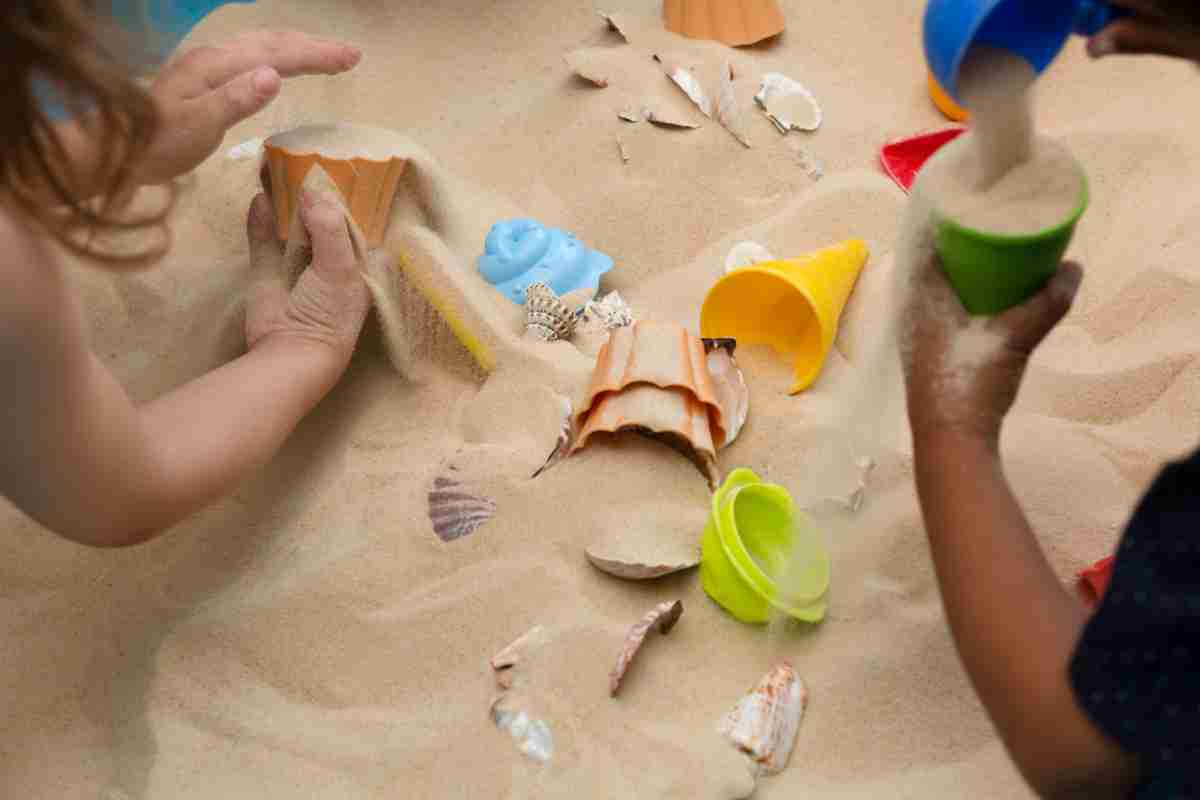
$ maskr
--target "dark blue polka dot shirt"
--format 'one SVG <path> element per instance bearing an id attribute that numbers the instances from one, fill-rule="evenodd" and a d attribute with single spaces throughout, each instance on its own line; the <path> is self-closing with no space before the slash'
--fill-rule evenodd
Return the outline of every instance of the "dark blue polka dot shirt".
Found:
<path id="1" fill-rule="evenodd" d="M 1200 452 L 1189 460 L 1167 468 L 1138 508 L 1118 550 L 1112 582 L 1094 618 L 1089 623 L 1071 664 L 1071 678 L 1079 701 L 1094 723 L 1129 752 L 1141 757 L 1145 781 L 1134 796 L 1138 800 L 1200 800 Z"/>

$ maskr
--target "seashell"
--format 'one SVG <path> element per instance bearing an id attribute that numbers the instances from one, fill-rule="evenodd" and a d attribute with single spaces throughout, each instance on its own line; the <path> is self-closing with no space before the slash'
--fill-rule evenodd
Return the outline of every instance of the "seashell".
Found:
<path id="1" fill-rule="evenodd" d="M 545 644 L 546 638 L 546 630 L 539 625 L 531 629 L 491 658 L 490 663 L 493 670 L 498 671 L 509 669 L 519 664 L 523 655 L 531 648 Z"/>
<path id="2" fill-rule="evenodd" d="M 444 542 L 449 542 L 472 534 L 493 517 L 497 510 L 496 504 L 488 499 L 475 496 L 463 490 L 462 484 L 450 478 L 438 477 L 428 495 L 428 514 L 436 534 Z"/>
<path id="3" fill-rule="evenodd" d="M 781 133 L 786 134 L 793 130 L 812 132 L 819 129 L 823 121 L 823 112 L 815 97 L 806 87 L 789 77 L 780 73 L 767 73 L 762 79 L 759 92 L 754 99 Z"/>
<path id="4" fill-rule="evenodd" d="M 573 73 L 580 78 L 587 81 L 600 88 L 607 88 L 611 80 L 605 62 L 609 54 L 609 48 L 585 48 L 564 54 L 564 60 Z"/>
<path id="5" fill-rule="evenodd" d="M 564 412 L 564 421 L 555 447 L 542 467 L 537 470 L 530 478 L 535 479 L 558 464 L 561 460 L 567 456 L 573 439 L 573 410 L 570 402 L 567 398 L 559 396 Z"/>
<path id="6" fill-rule="evenodd" d="M 598 301 L 589 301 L 584 308 L 577 327 L 577 331 L 589 333 L 600 333 L 634 324 L 634 318 L 631 310 L 617 291 L 613 291 Z"/>
<path id="7" fill-rule="evenodd" d="M 685 67 L 672 63 L 662 62 L 663 68 L 670 80 L 676 84 L 706 117 L 712 117 L 714 110 L 714 105 L 704 88 L 701 82 L 693 71 Z"/>
<path id="8" fill-rule="evenodd" d="M 759 773 L 773 775 L 782 772 L 788 765 L 808 699 L 808 691 L 792 666 L 785 662 L 776 667 L 763 678 L 754 689 L 743 698 L 718 726 L 718 730 L 751 759 Z"/>
<path id="9" fill-rule="evenodd" d="M 664 635 L 669 633 L 683 613 L 683 606 L 680 601 L 662 603 L 649 612 L 630 629 L 616 663 L 610 675 L 610 696 L 614 697 L 618 694 L 623 679 L 633 660 L 641 648 L 649 632 L 656 627 Z"/>
<path id="10" fill-rule="evenodd" d="M 733 353 L 736 348 L 736 340 L 731 339 L 705 340 L 707 355 L 707 366 L 714 385 L 718 401 L 722 408 L 722 416 L 728 427 L 721 449 L 729 446 L 739 435 L 748 417 L 750 400 L 748 387 L 743 373 L 737 365 Z M 709 342 L 713 342 L 715 346 L 709 347 Z"/>
<path id="11" fill-rule="evenodd" d="M 791 665 L 785 662 L 768 673 L 751 692 L 744 697 L 719 726 L 719 731 L 725 735 L 757 765 L 760 772 L 770 775 L 778 774 L 785 769 L 790 759 L 808 698 L 807 690 Z"/>
<path id="12" fill-rule="evenodd" d="M 538 282 L 530 285 L 525 289 L 526 300 L 527 332 L 538 339 L 548 342 L 568 339 L 573 335 L 577 321 L 577 314 L 564 303 L 548 285 Z"/>
<path id="13" fill-rule="evenodd" d="M 554 751 L 553 735 L 548 725 L 543 721 L 530 718 L 526 712 L 506 708 L 506 697 L 502 696 L 493 701 L 490 711 L 490 716 L 497 727 L 509 733 L 521 752 L 528 757 L 546 764 L 552 759 Z"/>
<path id="14" fill-rule="evenodd" d="M 288 239 L 292 217 L 298 205 L 298 197 L 305 178 L 314 165 L 320 165 L 331 177 L 344 198 L 352 216 L 362 230 L 369 247 L 377 247 L 383 243 L 399 182 L 407 166 L 407 142 L 399 134 L 385 129 L 343 124 L 305 126 L 267 138 L 264 145 L 272 186 L 272 196 L 277 215 L 277 232 L 281 240 Z"/>
<path id="15" fill-rule="evenodd" d="M 745 133 L 741 109 L 737 99 L 734 83 L 734 71 L 731 63 L 726 62 L 721 69 L 719 79 L 719 89 L 716 113 L 718 122 L 733 135 L 736 140 L 749 150 L 752 146 Z"/>
<path id="16" fill-rule="evenodd" d="M 729 252 L 725 262 L 725 270 L 727 274 L 740 269 L 760 263 L 775 261 L 774 255 L 762 245 L 751 241 L 737 243 Z"/>
<path id="17" fill-rule="evenodd" d="M 777 35 L 785 29 L 784 16 L 776 0 L 663 0 L 663 14 L 665 27 L 670 31 L 692 39 L 715 40 L 731 46 L 750 45 Z"/>
<path id="18" fill-rule="evenodd" d="M 590 563 L 599 570 L 612 576 L 628 580 L 650 580 L 691 569 L 700 564 L 700 549 L 694 535 L 686 540 L 671 541 L 669 537 L 660 537 L 657 531 L 647 531 L 631 527 L 623 527 L 608 532 L 587 548 L 586 555 Z"/>
<path id="19" fill-rule="evenodd" d="M 526 290 L 533 283 L 546 283 L 559 297 L 585 287 L 589 288 L 594 296 L 599 286 L 600 277 L 612 269 L 613 261 L 608 256 L 586 247 L 573 236 L 560 230 L 546 227 L 531 219 L 518 219 L 495 224 L 487 236 L 484 254 L 478 259 L 477 268 L 481 275 L 498 290 L 515 303 L 525 304 Z"/>

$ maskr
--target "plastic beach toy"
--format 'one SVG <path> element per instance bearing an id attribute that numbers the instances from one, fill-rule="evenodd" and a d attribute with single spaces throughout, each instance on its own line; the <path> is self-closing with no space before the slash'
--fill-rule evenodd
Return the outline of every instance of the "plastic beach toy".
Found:
<path id="1" fill-rule="evenodd" d="M 665 27 L 672 32 L 690 38 L 718 41 L 731 46 L 750 45 L 777 35 L 785 29 L 785 19 L 777 0 L 665 0 L 663 4 L 663 18 Z"/>
<path id="2" fill-rule="evenodd" d="M 701 311 L 701 335 L 706 338 L 736 338 L 740 344 L 769 344 L 782 354 L 794 360 L 795 380 L 790 393 L 796 394 L 810 387 L 818 377 L 836 337 L 842 313 L 869 255 L 866 244 L 859 240 L 850 240 L 800 258 L 755 264 L 725 275 L 710 289 Z"/>
<path id="3" fill-rule="evenodd" d="M 482 276 L 515 303 L 524 305 L 526 288 L 535 283 L 544 283 L 561 296 L 586 288 L 592 290 L 593 297 L 598 290 L 600 276 L 613 269 L 613 260 L 608 256 L 588 248 L 573 236 L 560 230 L 546 227 L 531 219 L 517 219 L 496 224 L 486 237 L 485 250 L 477 265 Z"/>
<path id="4" fill-rule="evenodd" d="M 1125 13 L 1102 0 L 929 0 L 924 21 L 924 44 L 927 61 L 937 83 L 955 100 L 959 100 L 958 77 L 964 59 L 972 46 L 981 44 L 1008 50 L 1022 56 L 1040 73 L 1054 60 L 1072 33 L 1088 36 L 1094 35 Z"/>
<path id="5" fill-rule="evenodd" d="M 897 140 L 886 145 L 881 150 L 880 159 L 886 173 L 906 192 L 910 191 L 920 170 L 929 159 L 944 146 L 965 133 L 965 128 L 952 128 Z"/>
<path id="6" fill-rule="evenodd" d="M 941 86 L 930 71 L 928 78 L 928 87 L 931 99 L 937 109 L 948 119 L 955 122 L 967 122 L 970 116 L 969 112 L 957 104 L 946 92 Z"/>
<path id="7" fill-rule="evenodd" d="M 830 560 L 810 518 L 796 509 L 789 493 L 781 486 L 763 483 L 755 473 L 747 469 L 740 469 L 733 472 L 712 498 L 712 509 L 702 540 L 701 580 L 705 592 L 734 617 L 748 624 L 766 624 L 770 619 L 773 609 L 799 620 L 814 623 L 823 620 L 827 610 L 825 598 L 830 582 Z"/>
<path id="8" fill-rule="evenodd" d="M 1080 200 L 1072 214 L 1058 225 L 1031 235 L 1002 235 L 971 229 L 942 216 L 936 220 L 935 245 L 947 277 L 969 313 L 978 316 L 996 315 L 1024 302 L 1043 288 L 1056 273 L 1075 232 L 1078 223 L 1089 205 L 1090 197 L 1086 175 L 1080 168 Z"/>

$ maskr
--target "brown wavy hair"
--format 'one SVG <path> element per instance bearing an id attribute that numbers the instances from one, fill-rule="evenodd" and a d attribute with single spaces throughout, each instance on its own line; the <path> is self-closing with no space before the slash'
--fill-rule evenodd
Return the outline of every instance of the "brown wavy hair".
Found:
<path id="1" fill-rule="evenodd" d="M 154 263 L 169 249 L 169 231 L 166 222 L 177 191 L 168 186 L 167 199 L 150 212 L 130 210 L 130 201 L 137 187 L 136 166 L 148 151 L 162 124 L 156 104 L 138 79 L 139 48 L 132 35 L 121 31 L 97 6 L 96 0 L 6 0 L 0 9 L 0 87 L 6 98 L 0 111 L 0 201 L 6 201 L 72 252 L 104 266 L 134 268 Z M 58 105 L 70 115 L 70 120 L 54 121 L 47 105 Z M 86 157 L 72 160 L 68 141 L 86 146 Z"/>

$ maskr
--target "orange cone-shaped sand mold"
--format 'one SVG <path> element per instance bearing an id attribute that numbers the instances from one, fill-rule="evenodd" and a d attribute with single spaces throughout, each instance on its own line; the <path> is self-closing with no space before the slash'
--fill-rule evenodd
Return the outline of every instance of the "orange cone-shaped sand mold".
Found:
<path id="1" fill-rule="evenodd" d="M 785 29 L 784 16 L 776 0 L 664 0 L 663 9 L 664 22 L 667 29 L 688 38 L 718 41 L 731 46 L 750 45 L 777 35 Z"/>

